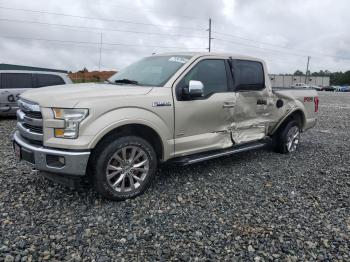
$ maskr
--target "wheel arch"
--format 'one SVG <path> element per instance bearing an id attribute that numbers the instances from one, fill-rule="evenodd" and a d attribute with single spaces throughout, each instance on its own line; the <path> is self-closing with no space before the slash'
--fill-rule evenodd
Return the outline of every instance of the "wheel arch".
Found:
<path id="1" fill-rule="evenodd" d="M 273 130 L 272 129 L 271 135 L 273 135 L 277 133 L 288 123 L 293 120 L 298 122 L 299 126 L 302 132 L 304 130 L 306 123 L 306 118 L 304 112 L 299 108 L 298 108 L 288 114 L 283 118 L 278 123 Z"/>
<path id="2" fill-rule="evenodd" d="M 161 137 L 155 129 L 145 124 L 137 123 L 132 124 L 126 124 L 118 126 L 110 130 L 94 141 L 94 142 L 91 146 L 92 148 L 96 148 L 106 142 L 115 137 L 126 136 L 131 135 L 138 136 L 144 139 L 148 142 L 153 146 L 157 156 L 159 160 L 164 160 L 164 144 Z"/>

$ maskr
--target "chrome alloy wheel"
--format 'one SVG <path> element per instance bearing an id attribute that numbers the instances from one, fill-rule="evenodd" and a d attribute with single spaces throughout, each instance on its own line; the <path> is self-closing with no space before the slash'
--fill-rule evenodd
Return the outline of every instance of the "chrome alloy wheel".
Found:
<path id="1" fill-rule="evenodd" d="M 288 131 L 287 136 L 287 148 L 288 152 L 294 152 L 296 149 L 299 143 L 300 139 L 300 132 L 298 126 L 294 126 Z"/>
<path id="2" fill-rule="evenodd" d="M 139 188 L 147 176 L 148 175 L 149 167 L 150 162 L 147 154 L 141 147 L 135 146 L 125 146 L 117 151 L 109 160 L 106 169 L 106 177 L 109 184 L 115 191 L 120 192 L 129 192 Z"/>

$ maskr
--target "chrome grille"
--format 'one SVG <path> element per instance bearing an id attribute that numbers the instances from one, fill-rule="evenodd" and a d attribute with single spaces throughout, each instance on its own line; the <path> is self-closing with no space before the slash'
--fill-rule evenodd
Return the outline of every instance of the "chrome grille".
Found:
<path id="1" fill-rule="evenodd" d="M 43 123 L 42 116 L 39 105 L 35 103 L 21 99 L 18 101 L 19 109 L 17 112 L 17 128 L 21 135 L 25 138 L 29 140 L 36 141 L 43 141 Z"/>
<path id="2" fill-rule="evenodd" d="M 41 112 L 25 111 L 22 110 L 22 112 L 24 112 L 27 117 L 29 117 L 37 119 L 42 119 L 42 115 Z"/>
<path id="3" fill-rule="evenodd" d="M 43 133 L 43 127 L 32 126 L 28 124 L 24 123 L 22 124 L 25 128 L 29 129 L 32 133 L 33 132 L 41 134 Z"/>

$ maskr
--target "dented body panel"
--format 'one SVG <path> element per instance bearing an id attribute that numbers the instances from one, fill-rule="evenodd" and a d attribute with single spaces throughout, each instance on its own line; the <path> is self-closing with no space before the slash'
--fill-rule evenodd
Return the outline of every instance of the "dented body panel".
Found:
<path id="1" fill-rule="evenodd" d="M 293 114 L 300 116 L 302 132 L 316 125 L 316 98 L 318 103 L 317 92 L 312 89 L 290 89 L 272 90 L 265 62 L 259 59 L 228 54 L 202 53 L 173 53 L 168 55 L 174 56 L 169 61 L 175 63 L 183 63 L 180 69 L 161 87 L 128 85 L 118 86 L 107 84 L 88 84 L 72 85 L 67 88 L 45 88 L 22 93 L 21 98 L 40 105 L 43 118 L 43 146 L 63 150 L 93 150 L 104 137 L 114 130 L 127 125 L 145 126 L 153 130 L 159 137 L 162 147 L 161 161 L 166 161 L 173 158 L 214 150 L 228 148 L 258 140 L 274 135 L 279 126 Z M 236 60 L 262 63 L 265 81 L 263 87 L 258 90 L 238 90 L 233 76 L 228 76 L 228 90 L 224 92 L 213 93 L 205 97 L 193 99 L 182 99 L 179 90 L 179 85 L 184 77 L 203 60 L 224 60 L 227 76 L 234 68 L 228 67 Z M 51 109 L 55 107 L 62 108 L 85 108 L 89 110 L 89 116 L 82 121 L 79 127 L 79 136 L 75 139 L 62 139 L 54 136 L 54 129 L 65 125 L 62 121 L 55 119 Z M 182 55 L 186 55 L 190 57 L 187 61 L 176 57 Z"/>

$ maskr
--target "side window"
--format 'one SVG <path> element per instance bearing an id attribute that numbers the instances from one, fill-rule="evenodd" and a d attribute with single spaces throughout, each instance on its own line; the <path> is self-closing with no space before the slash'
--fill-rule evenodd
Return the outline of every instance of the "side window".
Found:
<path id="1" fill-rule="evenodd" d="M 4 89 L 13 89 L 28 88 L 32 88 L 32 74 L 20 73 L 2 73 L 1 78 L 1 88 Z"/>
<path id="2" fill-rule="evenodd" d="M 194 80 L 201 81 L 204 86 L 204 97 L 213 93 L 228 92 L 228 87 L 226 71 L 225 60 L 219 59 L 208 59 L 199 62 L 195 67 L 190 70 L 184 78 L 180 81 L 179 86 L 181 87 L 188 86 L 190 80 Z"/>
<path id="3" fill-rule="evenodd" d="M 65 84 L 63 80 L 60 76 L 48 74 L 37 74 L 37 83 L 36 87 L 41 87 L 57 85 Z"/>
<path id="4" fill-rule="evenodd" d="M 251 91 L 257 90 L 261 90 L 265 88 L 265 82 L 263 66 L 260 62 L 252 61 L 240 60 L 236 60 L 234 63 L 234 76 L 236 83 L 236 89 L 239 90 L 253 90 Z"/>

